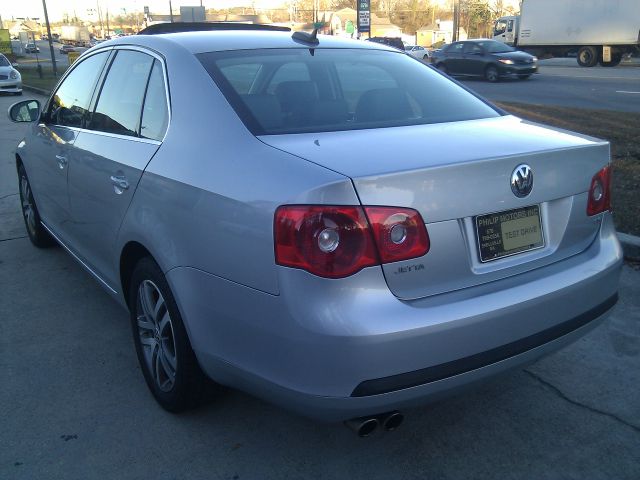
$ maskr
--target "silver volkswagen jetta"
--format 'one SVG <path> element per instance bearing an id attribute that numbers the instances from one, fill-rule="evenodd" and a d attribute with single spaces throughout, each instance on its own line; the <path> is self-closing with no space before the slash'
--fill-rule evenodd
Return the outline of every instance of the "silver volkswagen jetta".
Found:
<path id="1" fill-rule="evenodd" d="M 359 419 L 357 427 L 364 436 L 382 422 L 389 430 L 402 419 L 394 410 L 426 402 L 475 381 L 535 359 L 577 339 L 604 318 L 616 301 L 622 256 L 610 213 L 610 159 L 608 142 L 524 121 L 501 111 L 427 65 L 385 45 L 282 31 L 276 28 L 218 25 L 208 31 L 174 32 L 167 26 L 99 45 L 84 53 L 65 75 L 44 107 L 32 100 L 13 105 L 9 115 L 16 121 L 33 121 L 15 153 L 26 229 L 36 247 L 60 243 L 130 312 L 136 351 L 149 389 L 164 408 L 176 412 L 197 404 L 207 377 L 321 420 Z"/>

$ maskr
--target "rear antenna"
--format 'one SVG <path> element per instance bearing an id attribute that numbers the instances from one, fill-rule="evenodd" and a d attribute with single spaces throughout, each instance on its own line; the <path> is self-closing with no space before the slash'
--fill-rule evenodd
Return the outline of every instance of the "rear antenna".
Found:
<path id="1" fill-rule="evenodd" d="M 297 31 L 293 33 L 292 38 L 299 41 L 307 44 L 318 45 L 319 41 L 317 38 L 318 28 L 314 28 L 312 32 L 310 33 L 302 31 Z"/>

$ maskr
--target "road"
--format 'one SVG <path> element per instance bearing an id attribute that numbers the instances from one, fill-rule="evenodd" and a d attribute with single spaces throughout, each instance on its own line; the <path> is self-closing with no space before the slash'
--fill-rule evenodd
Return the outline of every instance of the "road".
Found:
<path id="1" fill-rule="evenodd" d="M 508 79 L 493 84 L 480 79 L 461 79 L 464 84 L 489 100 L 596 109 L 601 109 L 640 113 L 640 63 L 612 68 L 595 67 L 591 68 L 582 68 L 575 63 L 575 59 L 555 59 L 540 61 L 539 73 L 526 80 Z"/>
<path id="2" fill-rule="evenodd" d="M 48 41 L 38 40 L 36 43 L 40 50 L 39 54 L 33 53 L 25 54 L 25 56 L 18 59 L 19 68 L 35 67 L 38 61 L 44 65 L 51 66 L 51 56 Z M 65 68 L 69 65 L 68 55 L 62 54 L 59 50 L 62 44 L 53 41 L 54 55 L 57 64 Z M 87 49 L 79 46 L 78 51 L 83 51 Z"/>
<path id="3" fill-rule="evenodd" d="M 244 394 L 231 391 L 197 411 L 177 416 L 161 411 L 148 392 L 136 361 L 127 313 L 114 303 L 76 262 L 60 248 L 38 250 L 29 244 L 20 215 L 13 149 L 27 127 L 9 123 L 4 115 L 0 120 L 0 404 L 0 478 L 7 479 L 289 479 L 504 479 L 639 479 L 640 468 L 640 272 L 626 266 L 623 272 L 620 302 L 605 323 L 573 345 L 530 366 L 512 372 L 437 404 L 407 411 L 405 422 L 398 431 L 361 440 L 340 424 L 321 424 L 296 416 Z M 16 97 L 0 97 L 0 111 L 5 112 Z"/>

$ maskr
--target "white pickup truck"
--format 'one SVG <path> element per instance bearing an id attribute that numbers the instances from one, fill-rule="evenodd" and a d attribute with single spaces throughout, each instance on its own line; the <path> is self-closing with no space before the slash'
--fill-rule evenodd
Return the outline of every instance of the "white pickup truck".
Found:
<path id="1" fill-rule="evenodd" d="M 640 52 L 640 0 L 523 0 L 520 16 L 507 16 L 497 19 L 494 28 L 493 39 L 500 41 L 541 57 L 549 56 L 560 57 L 576 54 L 579 65 L 586 67 L 592 67 L 599 63 L 603 66 L 617 66 L 625 53 Z"/>

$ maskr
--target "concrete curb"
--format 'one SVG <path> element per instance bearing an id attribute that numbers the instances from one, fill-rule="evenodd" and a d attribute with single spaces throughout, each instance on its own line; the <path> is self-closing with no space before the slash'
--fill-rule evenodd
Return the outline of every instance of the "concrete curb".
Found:
<path id="1" fill-rule="evenodd" d="M 640 259 L 640 237 L 623 233 L 618 232 L 617 234 L 620 241 L 623 247 L 625 257 L 635 259 Z"/>
<path id="2" fill-rule="evenodd" d="M 47 90 L 23 84 L 22 89 L 28 91 L 35 93 L 46 96 L 50 95 L 51 92 Z"/>

